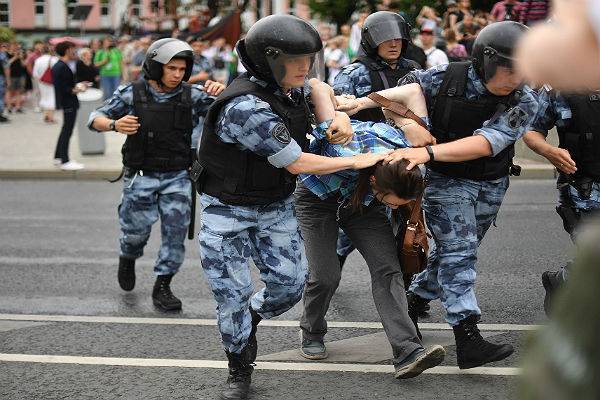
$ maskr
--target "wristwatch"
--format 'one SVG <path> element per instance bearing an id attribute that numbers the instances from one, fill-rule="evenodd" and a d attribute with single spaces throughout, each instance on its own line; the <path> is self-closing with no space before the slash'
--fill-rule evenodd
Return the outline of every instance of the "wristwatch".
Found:
<path id="1" fill-rule="evenodd" d="M 434 161 L 435 160 L 434 153 L 432 149 L 431 145 L 428 145 L 425 147 L 430 157 L 430 161 Z"/>
<path id="2" fill-rule="evenodd" d="M 116 129 L 115 125 L 116 121 L 114 120 L 112 120 L 109 125 L 109 129 L 113 131 L 116 131 Z"/>

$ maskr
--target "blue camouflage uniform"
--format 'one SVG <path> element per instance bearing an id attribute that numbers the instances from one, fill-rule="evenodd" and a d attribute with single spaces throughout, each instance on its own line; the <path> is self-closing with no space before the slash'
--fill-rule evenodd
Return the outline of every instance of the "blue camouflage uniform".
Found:
<path id="1" fill-rule="evenodd" d="M 349 94 L 358 97 L 362 97 L 366 96 L 372 92 L 372 87 L 369 69 L 363 64 L 359 62 L 355 62 L 344 67 L 335 78 L 333 87 L 336 95 L 345 94 Z M 400 58 L 397 65 L 397 68 L 412 68 L 415 63 L 404 58 Z M 383 63 L 379 59 L 378 62 Z"/>
<path id="2" fill-rule="evenodd" d="M 563 127 L 567 126 L 573 117 L 571 108 L 563 96 L 558 93 L 549 92 L 543 87 L 538 93 L 538 98 L 539 108 L 535 118 L 531 126 L 531 130 L 541 133 L 545 136 L 548 136 L 548 131 L 554 127 Z M 595 211 L 600 210 L 600 182 L 593 182 L 590 198 L 583 198 L 579 193 L 572 185 L 560 182 L 560 177 L 557 186 L 559 193 L 558 204 L 572 209 L 583 216 Z M 563 279 L 567 279 L 571 262 L 561 269 Z M 573 242 L 578 232 L 576 229 L 569 232 Z"/>
<path id="3" fill-rule="evenodd" d="M 4 111 L 5 106 L 4 101 L 6 89 L 6 77 L 4 73 L 5 69 L 9 67 L 8 66 L 9 60 L 5 52 L 0 52 L 0 67 L 3 73 L 0 76 L 0 115 L 2 115 Z"/>
<path id="4" fill-rule="evenodd" d="M 207 58 L 201 55 L 196 55 L 194 59 L 194 62 L 192 68 L 192 75 L 196 75 L 199 73 L 204 71 L 210 74 L 211 70 L 212 70 L 213 66 L 210 60 Z"/>
<path id="5" fill-rule="evenodd" d="M 435 244 L 430 250 L 428 267 L 415 277 L 409 290 L 422 298 L 429 300 L 440 298 L 447 313 L 447 322 L 453 326 L 469 316 L 481 314 L 474 292 L 476 273 L 477 249 L 488 229 L 495 220 L 509 183 L 508 176 L 493 180 L 478 181 L 467 179 L 453 178 L 429 169 L 423 203 L 427 224 L 433 236 Z M 481 129 L 477 129 L 473 134 L 483 136 L 490 144 L 494 156 L 520 138 L 527 130 L 538 109 L 535 92 L 525 85 L 522 96 L 517 106 L 527 115 L 526 120 L 521 120 L 519 126 L 511 127 L 508 116 L 512 109 L 507 110 L 492 120 L 487 121 Z M 434 100 L 440 89 L 448 64 L 421 71 L 414 71 L 408 74 L 402 79 L 401 84 L 418 83 L 421 87 L 426 100 L 429 115 L 432 115 Z M 489 93 L 471 65 L 469 69 L 465 94 L 468 99 L 476 99 Z"/>
<path id="6" fill-rule="evenodd" d="M 293 307 L 301 298 L 308 271 L 304 247 L 295 215 L 293 196 L 267 205 L 229 205 L 213 196 L 202 194 L 199 199 L 202 211 L 199 243 L 202 266 L 217 302 L 217 313 L 219 328 L 225 350 L 231 353 L 241 353 L 248 341 L 251 331 L 251 318 L 249 306 L 263 318 L 271 318 L 281 314 Z M 267 158 L 268 162 L 276 168 L 284 168 L 297 160 L 303 151 L 300 146 L 293 138 L 288 144 L 278 140 L 273 130 L 284 123 L 268 104 L 256 96 L 248 94 L 233 98 L 223 106 L 217 118 L 215 131 L 219 139 L 227 143 L 236 143 L 240 149 L 245 149 Z M 253 287 L 248 261 L 251 256 L 266 287 L 253 295 Z M 266 87 L 265 83 L 253 77 L 254 81 Z M 292 95 L 300 95 L 300 91 L 294 88 Z M 276 95 L 286 96 L 281 89 Z"/>
<path id="7" fill-rule="evenodd" d="M 155 275 L 169 275 L 177 273 L 184 259 L 184 242 L 191 215 L 191 184 L 187 170 L 162 172 L 138 171 L 133 176 L 125 175 L 123 182 L 123 192 L 118 211 L 121 229 L 120 242 L 120 257 L 136 259 L 143 255 L 143 250 L 149 238 L 152 226 L 160 216 L 162 242 L 154 269 Z M 90 129 L 95 117 L 104 116 L 115 120 L 127 115 L 135 115 L 133 104 L 133 85 L 129 83 L 119 87 L 111 98 L 107 99 L 102 107 L 90 114 L 88 122 Z M 198 138 L 201 132 L 200 122 L 214 98 L 209 96 L 197 85 L 192 85 L 192 114 L 193 137 Z M 166 102 L 182 92 L 181 86 L 170 92 L 162 93 L 148 85 L 149 92 L 157 102 Z"/>
<path id="8" fill-rule="evenodd" d="M 373 91 L 369 69 L 363 63 L 355 62 L 344 67 L 335 78 L 333 88 L 336 95 L 347 94 L 353 95 L 358 98 L 366 96 Z M 355 248 L 351 241 L 344 232 L 340 230 L 338 237 L 337 250 L 338 255 L 342 257 L 348 256 Z M 412 62 L 404 58 L 400 58 L 396 68 L 409 68 L 413 66 Z M 378 63 L 383 63 L 378 58 Z"/>

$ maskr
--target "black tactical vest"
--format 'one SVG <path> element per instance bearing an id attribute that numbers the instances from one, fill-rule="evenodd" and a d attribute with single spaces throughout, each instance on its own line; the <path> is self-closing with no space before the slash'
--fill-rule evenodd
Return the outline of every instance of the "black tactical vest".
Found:
<path id="1" fill-rule="evenodd" d="M 238 145 L 222 142 L 215 132 L 217 119 L 222 108 L 229 100 L 247 94 L 251 94 L 268 103 L 273 111 L 282 119 L 292 138 L 306 151 L 309 143 L 306 135 L 310 132 L 310 112 L 303 95 L 298 101 L 276 95 L 270 87 L 265 88 L 250 80 L 248 74 L 243 74 L 232 82 L 210 107 L 206 118 L 198 153 L 199 162 L 204 168 L 202 192 L 218 198 L 225 203 L 236 205 L 266 205 L 286 198 L 295 191 L 296 177 L 283 168 L 277 168 L 271 165 L 267 159 L 249 150 L 240 149 Z"/>
<path id="2" fill-rule="evenodd" d="M 600 180 L 600 92 L 593 92 L 588 94 L 572 95 L 563 95 L 571 109 L 572 113 L 572 117 L 570 123 L 564 127 L 557 127 L 559 138 L 559 147 L 567 149 L 578 167 L 574 177 L 587 177 L 596 180 Z"/>
<path id="3" fill-rule="evenodd" d="M 431 132 L 439 144 L 453 141 L 473 135 L 474 131 L 481 128 L 486 120 L 490 120 L 496 113 L 506 110 L 516 96 L 499 97 L 491 95 L 472 100 L 467 99 L 465 94 L 470 62 L 460 62 L 456 63 L 450 63 L 435 101 L 431 118 L 432 127 Z M 433 161 L 428 164 L 432 170 L 452 177 L 479 180 L 492 180 L 508 175 L 514 153 L 514 146 L 510 145 L 494 157 L 485 157 L 470 161 L 453 163 L 447 162 Z"/>
<path id="4" fill-rule="evenodd" d="M 397 86 L 399 80 L 405 76 L 408 73 L 417 68 L 417 64 L 408 68 L 391 69 L 388 67 L 382 65 L 369 57 L 364 56 L 357 59 L 357 62 L 360 62 L 368 68 L 371 82 L 371 92 L 375 92 Z M 364 121 L 384 122 L 385 118 L 381 109 L 382 108 L 368 108 L 360 111 L 352 116 L 353 119 Z"/>
<path id="5" fill-rule="evenodd" d="M 192 161 L 191 138 L 193 129 L 192 114 L 191 86 L 184 81 L 181 94 L 172 98 L 168 102 L 160 103 L 156 102 L 148 91 L 145 80 L 138 80 L 133 83 L 133 106 L 141 126 L 136 134 L 128 136 L 122 148 L 123 162 L 124 166 L 136 170 L 163 172 L 182 170 L 189 168 Z"/>

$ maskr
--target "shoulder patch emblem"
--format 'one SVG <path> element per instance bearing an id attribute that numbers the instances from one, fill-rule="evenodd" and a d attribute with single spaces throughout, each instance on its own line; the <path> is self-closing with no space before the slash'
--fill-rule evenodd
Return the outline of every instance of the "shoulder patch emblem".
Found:
<path id="1" fill-rule="evenodd" d="M 507 116 L 507 120 L 508 126 L 512 129 L 517 129 L 523 127 L 526 122 L 527 122 L 528 116 L 524 110 L 517 106 L 515 106 L 508 111 Z"/>
<path id="2" fill-rule="evenodd" d="M 274 138 L 278 141 L 283 144 L 289 144 L 291 141 L 291 137 L 289 132 L 286 126 L 282 123 L 277 123 L 274 128 L 273 128 L 271 133 Z"/>

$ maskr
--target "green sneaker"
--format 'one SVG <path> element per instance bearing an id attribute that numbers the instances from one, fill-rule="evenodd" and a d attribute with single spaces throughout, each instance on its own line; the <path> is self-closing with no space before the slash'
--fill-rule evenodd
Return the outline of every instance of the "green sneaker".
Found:
<path id="1" fill-rule="evenodd" d="M 322 339 L 320 340 L 315 340 L 305 339 L 303 336 L 302 331 L 300 331 L 300 343 L 301 341 L 300 355 L 305 358 L 311 360 L 318 360 L 327 359 L 328 355 L 326 348 Z"/>

